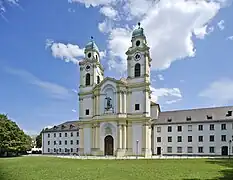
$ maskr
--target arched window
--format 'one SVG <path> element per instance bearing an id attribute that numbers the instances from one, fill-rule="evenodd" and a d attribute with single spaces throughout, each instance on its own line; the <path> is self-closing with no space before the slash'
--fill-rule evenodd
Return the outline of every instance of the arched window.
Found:
<path id="1" fill-rule="evenodd" d="M 101 77 L 97 76 L 97 84 L 101 83 L 100 82 L 100 78 Z"/>
<path id="2" fill-rule="evenodd" d="M 90 85 L 90 74 L 88 72 L 86 75 L 86 86 Z"/>
<path id="3" fill-rule="evenodd" d="M 138 62 L 135 66 L 135 77 L 140 77 L 141 72 L 141 68 L 139 63 Z"/>

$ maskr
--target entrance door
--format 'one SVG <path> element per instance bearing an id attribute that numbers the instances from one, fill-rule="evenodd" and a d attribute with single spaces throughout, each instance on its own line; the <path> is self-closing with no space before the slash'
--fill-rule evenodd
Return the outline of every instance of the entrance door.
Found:
<path id="1" fill-rule="evenodd" d="M 227 146 L 223 146 L 222 149 L 222 154 L 223 156 L 227 156 L 228 154 L 228 147 Z"/>
<path id="2" fill-rule="evenodd" d="M 161 147 L 157 147 L 157 155 L 161 155 Z"/>
<path id="3" fill-rule="evenodd" d="M 111 135 L 107 135 L 109 136 L 106 136 L 104 140 L 105 148 L 104 153 L 105 151 L 105 155 L 113 155 L 114 147 L 114 140 L 112 136 Z"/>

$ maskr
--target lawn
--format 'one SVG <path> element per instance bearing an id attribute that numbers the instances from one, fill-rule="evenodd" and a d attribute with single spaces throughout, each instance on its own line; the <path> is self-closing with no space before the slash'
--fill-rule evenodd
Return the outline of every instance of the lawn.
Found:
<path id="1" fill-rule="evenodd" d="M 216 179 L 226 179 L 233 180 L 233 160 L 226 159 L 222 160 L 196 159 L 170 160 L 83 160 L 49 157 L 45 157 L 28 157 L 6 158 L 0 158 L 0 180 L 98 180 L 151 180 L 162 180 L 203 179 L 213 180 Z"/>

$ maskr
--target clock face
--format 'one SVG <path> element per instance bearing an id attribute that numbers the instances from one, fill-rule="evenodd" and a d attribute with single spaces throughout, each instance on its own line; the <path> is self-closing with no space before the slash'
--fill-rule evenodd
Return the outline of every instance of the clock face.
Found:
<path id="1" fill-rule="evenodd" d="M 136 53 L 134 57 L 135 60 L 138 61 L 141 59 L 141 54 L 140 53 Z"/>
<path id="2" fill-rule="evenodd" d="M 86 67 L 86 71 L 89 71 L 91 67 L 89 66 L 91 65 L 87 65 Z"/>

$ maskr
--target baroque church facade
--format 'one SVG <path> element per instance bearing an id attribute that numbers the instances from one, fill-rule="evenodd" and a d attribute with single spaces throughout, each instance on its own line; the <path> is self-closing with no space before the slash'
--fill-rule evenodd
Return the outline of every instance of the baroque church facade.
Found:
<path id="1" fill-rule="evenodd" d="M 127 58 L 127 79 L 122 78 L 118 80 L 108 77 L 104 77 L 104 70 L 100 60 L 100 55 L 99 50 L 93 39 L 85 46 L 85 58 L 79 63 L 80 69 L 79 106 L 79 120 L 75 121 L 69 121 L 49 129 L 45 129 L 42 135 L 42 150 L 43 154 L 57 154 L 75 153 L 81 155 L 112 155 L 117 157 L 138 155 L 146 157 L 150 157 L 154 154 L 160 155 L 163 154 L 171 155 L 178 154 L 214 155 L 228 154 L 233 149 L 229 143 L 233 140 L 233 130 L 232 107 L 209 108 L 196 110 L 186 110 L 161 112 L 159 105 L 151 101 L 150 78 L 150 70 L 151 62 L 150 51 L 143 28 L 139 26 L 132 32 L 131 45 L 126 52 Z M 208 128 L 209 125 L 217 127 L 227 128 L 227 131 L 213 131 Z M 196 130 L 201 125 L 210 130 L 201 132 Z M 215 142 L 208 140 L 211 135 L 220 136 L 215 138 Z M 226 136 L 223 142 L 219 139 L 222 135 Z M 198 136 L 205 136 L 204 140 Z M 197 139 L 204 141 L 197 142 Z"/>
<path id="2" fill-rule="evenodd" d="M 127 79 L 123 79 L 118 80 L 108 77 L 104 77 L 104 71 L 100 61 L 100 56 L 98 48 L 93 40 L 86 45 L 84 53 L 85 53 L 85 58 L 79 63 L 80 67 L 79 107 L 80 141 L 80 151 L 85 154 L 102 155 L 114 155 L 119 156 L 132 155 L 138 153 L 147 156 L 152 154 L 151 149 L 151 113 L 150 68 L 151 61 L 149 49 L 143 30 L 140 26 L 132 33 L 131 46 L 127 52 Z"/>

